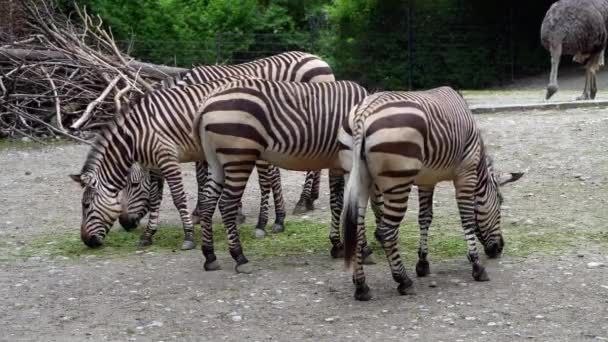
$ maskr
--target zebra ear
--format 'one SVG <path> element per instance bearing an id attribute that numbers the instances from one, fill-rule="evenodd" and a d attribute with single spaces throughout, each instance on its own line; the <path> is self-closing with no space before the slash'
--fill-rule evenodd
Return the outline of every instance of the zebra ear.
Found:
<path id="1" fill-rule="evenodd" d="M 510 173 L 505 175 L 501 177 L 499 184 L 501 186 L 505 185 L 506 184 L 514 182 L 518 180 L 523 177 L 525 173 L 523 172 L 517 172 L 515 173 Z"/>
<path id="2" fill-rule="evenodd" d="M 85 187 L 85 185 L 82 179 L 81 174 L 70 174 L 69 176 L 72 180 L 76 182 L 83 188 Z"/>

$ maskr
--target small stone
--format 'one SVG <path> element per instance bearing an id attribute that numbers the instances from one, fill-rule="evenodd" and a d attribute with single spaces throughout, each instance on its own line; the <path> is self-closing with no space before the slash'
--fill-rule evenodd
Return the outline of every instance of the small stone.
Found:
<path id="1" fill-rule="evenodd" d="M 332 322 L 336 321 L 337 317 L 329 317 L 324 319 L 326 320 L 324 321 L 328 322 Z"/>
<path id="2" fill-rule="evenodd" d="M 31 142 L 31 139 L 28 137 L 22 137 L 21 140 L 23 142 Z"/>
<path id="3" fill-rule="evenodd" d="M 151 323 L 146 326 L 149 327 L 162 327 L 164 325 L 163 322 L 157 321 L 152 321 Z"/>
<path id="4" fill-rule="evenodd" d="M 585 254 L 579 253 L 578 252 L 577 257 L 582 258 L 586 255 L 583 255 Z"/>
<path id="5" fill-rule="evenodd" d="M 489 322 L 488 321 L 487 326 L 495 326 L 498 324 L 495 322 Z"/>
<path id="6" fill-rule="evenodd" d="M 476 320 L 476 317 L 471 316 L 467 316 L 466 318 L 465 316 L 465 320 L 470 321 L 472 321 Z"/>
<path id="7" fill-rule="evenodd" d="M 437 287 L 437 283 L 436 281 L 432 281 L 429 283 L 429 287 L 433 288 Z"/>
<path id="8" fill-rule="evenodd" d="M 533 225 L 536 223 L 531 219 L 526 219 L 524 223 L 527 225 Z"/>
<path id="9" fill-rule="evenodd" d="M 231 317 L 231 320 L 234 322 L 238 322 L 242 321 L 242 317 L 238 315 L 235 315 Z"/>
<path id="10" fill-rule="evenodd" d="M 25 171 L 25 175 L 31 175 L 31 171 Z"/>
<path id="11" fill-rule="evenodd" d="M 544 316 L 542 315 L 536 315 L 535 318 L 538 319 L 544 319 Z"/>
<path id="12" fill-rule="evenodd" d="M 587 264 L 587 268 L 591 268 L 590 269 L 602 267 L 604 266 L 604 264 L 600 262 L 590 262 Z"/>

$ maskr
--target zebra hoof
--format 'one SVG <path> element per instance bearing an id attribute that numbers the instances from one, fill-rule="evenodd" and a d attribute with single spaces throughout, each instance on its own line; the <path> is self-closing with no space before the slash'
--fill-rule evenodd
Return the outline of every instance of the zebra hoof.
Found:
<path id="1" fill-rule="evenodd" d="M 264 229 L 256 228 L 255 231 L 255 237 L 261 239 L 265 237 L 266 235 L 266 231 Z"/>
<path id="2" fill-rule="evenodd" d="M 413 282 L 409 281 L 410 282 L 400 283 L 397 289 L 400 295 L 415 295 L 416 293 L 413 284 Z"/>
<path id="3" fill-rule="evenodd" d="M 307 212 L 312 211 L 315 209 L 314 205 L 314 201 L 300 199 L 297 203 L 293 211 L 293 214 L 296 215 L 303 214 Z"/>
<path id="4" fill-rule="evenodd" d="M 481 264 L 475 263 L 474 265 L 473 263 L 473 268 L 472 275 L 475 281 L 488 281 L 490 280 L 485 269 Z"/>
<path id="5" fill-rule="evenodd" d="M 196 243 L 194 241 L 188 240 L 184 240 L 181 247 L 181 250 L 190 250 L 195 248 L 196 247 Z"/>
<path id="6" fill-rule="evenodd" d="M 418 277 L 424 277 L 430 274 L 430 265 L 428 261 L 426 260 L 419 260 L 416 265 L 416 273 Z"/>
<path id="7" fill-rule="evenodd" d="M 365 284 L 361 287 L 356 289 L 354 296 L 355 299 L 359 301 L 368 301 L 372 298 L 370 289 L 368 285 L 366 284 Z"/>
<path id="8" fill-rule="evenodd" d="M 222 269 L 219 263 L 216 258 L 216 260 L 210 262 L 206 262 L 204 263 L 204 267 L 205 271 L 214 271 Z"/>
<path id="9" fill-rule="evenodd" d="M 275 223 L 272 227 L 272 233 L 281 233 L 285 231 L 285 228 L 283 224 Z"/>
<path id="10" fill-rule="evenodd" d="M 344 258 L 344 248 L 342 245 L 336 246 L 334 245 L 330 251 L 330 255 L 335 259 L 342 258 Z"/>
<path id="11" fill-rule="evenodd" d="M 250 274 L 254 271 L 253 270 L 251 264 L 247 263 L 243 264 L 237 265 L 235 266 L 235 270 L 237 273 Z"/>
<path id="12" fill-rule="evenodd" d="M 375 265 L 376 263 L 374 256 L 371 253 L 363 258 L 363 264 L 366 265 Z"/>
<path id="13" fill-rule="evenodd" d="M 237 215 L 236 219 L 236 223 L 239 225 L 240 225 L 244 224 L 246 220 L 246 216 L 243 214 L 239 212 Z"/>
<path id="14" fill-rule="evenodd" d="M 151 237 L 141 237 L 138 243 L 138 247 L 146 247 L 152 245 L 153 242 Z"/>
<path id="15" fill-rule="evenodd" d="M 369 246 L 365 246 L 362 251 L 362 255 L 363 261 L 362 261 L 364 265 L 371 265 L 376 264 L 375 260 L 372 253 L 373 253 L 370 247 Z"/>

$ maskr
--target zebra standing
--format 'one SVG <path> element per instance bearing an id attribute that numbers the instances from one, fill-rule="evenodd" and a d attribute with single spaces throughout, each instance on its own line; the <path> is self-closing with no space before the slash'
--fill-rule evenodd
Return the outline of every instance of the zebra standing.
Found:
<path id="1" fill-rule="evenodd" d="M 121 208 L 119 193 L 127 184 L 129 174 L 135 161 L 149 168 L 158 168 L 161 176 L 157 192 L 162 193 L 163 178 L 168 182 L 175 205 L 181 216 L 185 235 L 182 249 L 190 249 L 194 247 L 192 222 L 188 211 L 179 162 L 197 161 L 203 155 L 199 140 L 193 140 L 192 127 L 195 114 L 205 98 L 214 88 L 245 77 L 240 76 L 223 79 L 201 84 L 158 90 L 147 95 L 125 113 L 120 113 L 102 130 L 91 149 L 80 174 L 71 176 L 85 189 L 82 200 L 83 214 L 81 229 L 81 236 L 84 243 L 92 248 L 101 245 L 112 224 L 120 214 Z M 151 215 L 158 212 L 160 204 L 160 194 L 155 194 L 149 204 L 151 213 L 149 225 L 142 235 L 140 243 L 144 245 L 150 244 L 158 224 L 158 215 Z M 282 196 L 275 194 L 276 225 L 283 225 L 285 214 Z M 258 170 L 261 176 L 268 173 L 269 164 L 265 162 L 257 162 Z M 261 184 L 261 189 L 267 192 L 262 197 L 268 198 L 269 184 Z M 269 180 L 262 176 L 259 181 Z"/>
<path id="2" fill-rule="evenodd" d="M 198 66 L 183 75 L 165 80 L 161 84 L 161 88 L 207 83 L 225 77 L 242 75 L 277 81 L 310 82 L 331 82 L 335 80 L 332 70 L 326 62 L 314 55 L 303 52 L 291 51 L 247 63 L 232 65 Z M 148 176 L 154 178 L 154 183 L 149 177 L 143 177 L 139 183 L 128 183 L 125 208 L 120 217 L 120 223 L 126 229 L 131 229 L 137 226 L 139 222 L 147 213 L 150 207 L 147 203 L 159 201 L 161 199 L 149 197 L 151 193 L 162 197 L 162 192 L 157 189 L 158 181 L 162 182 L 162 177 L 158 174 Z M 319 196 L 320 170 L 307 173 L 301 196 L 294 209 L 294 213 L 303 213 L 314 208 L 314 202 Z M 198 189 L 198 202 L 192 214 L 193 221 L 197 224 L 198 218 L 197 208 L 203 197 L 202 191 L 207 172 L 206 167 L 203 162 L 196 162 L 196 170 Z M 280 170 L 271 167 L 269 176 L 273 189 L 280 187 Z M 274 225 L 272 232 L 281 232 L 284 225 Z M 262 229 L 256 229 L 256 236 L 261 237 L 265 235 Z M 150 217 L 158 217 L 158 212 L 150 212 Z M 258 220 L 258 228 L 260 227 L 260 220 Z M 260 210 L 261 214 L 265 210 Z"/>
<path id="3" fill-rule="evenodd" d="M 427 236 L 432 217 L 432 200 L 435 184 L 449 179 L 454 183 L 459 210 L 468 247 L 468 258 L 472 265 L 474 279 L 478 281 L 489 280 L 486 271 L 480 263 L 475 240 L 476 234 L 489 257 L 496 257 L 502 252 L 504 242 L 500 228 L 500 206 L 502 202 L 499 186 L 516 180 L 524 174 L 513 174 L 499 183 L 491 165 L 487 161 L 487 154 L 479 131 L 464 99 L 455 91 L 448 86 L 423 92 L 385 92 L 369 96 L 354 109 L 340 134 L 340 141 L 344 148 L 341 152 L 342 167 L 350 172 L 345 193 L 345 206 L 343 215 L 345 256 L 347 266 L 356 253 L 353 280 L 356 287 L 355 298 L 359 300 L 367 300 L 371 298 L 361 264 L 365 230 L 364 217 L 370 192 L 374 197 L 382 197 L 380 222 L 376 228 L 375 235 L 385 251 L 394 281 L 399 283 L 398 290 L 400 294 L 408 294 L 413 283 L 407 275 L 398 251 L 398 239 L 399 227 L 407 208 L 407 201 L 412 185 L 418 185 L 420 205 L 419 220 L 421 235 L 418 261 L 416 268 L 418 276 L 429 275 Z"/>
<path id="4" fill-rule="evenodd" d="M 203 233 L 202 250 L 206 260 L 204 266 L 207 271 L 220 268 L 214 253 L 211 218 L 219 199 L 219 207 L 227 233 L 230 252 L 236 263 L 236 272 L 249 272 L 248 261 L 243 253 L 236 227 L 236 215 L 238 205 L 256 160 L 261 159 L 279 167 L 292 170 L 311 170 L 330 169 L 330 183 L 332 219 L 329 238 L 332 244 L 331 256 L 338 257 L 343 251 L 338 228 L 342 202 L 343 178 L 340 164 L 337 159 L 339 150 L 337 136 L 343 120 L 353 106 L 367 95 L 366 90 L 353 82 L 302 83 L 269 81 L 257 79 L 232 82 L 210 94 L 201 109 L 194 127 L 200 138 L 209 167 L 209 180 L 205 187 L 205 198 L 200 209 Z"/>

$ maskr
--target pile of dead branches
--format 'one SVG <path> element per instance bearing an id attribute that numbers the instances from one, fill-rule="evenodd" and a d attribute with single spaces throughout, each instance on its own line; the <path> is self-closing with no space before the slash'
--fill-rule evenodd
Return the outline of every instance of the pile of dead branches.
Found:
<path id="1" fill-rule="evenodd" d="M 58 11 L 52 1 L 26 0 L 23 7 L 26 24 L 32 33 L 20 41 L 0 42 L 0 136 L 26 136 L 31 138 L 60 135 L 64 135 L 77 139 L 81 132 L 98 128 L 119 111 L 122 103 L 133 101 L 152 88 L 161 80 L 186 70 L 184 69 L 149 64 L 136 61 L 121 51 L 116 44 L 110 30 L 105 29 L 101 18 L 90 16 L 85 9 L 79 9 L 69 18 Z"/>

